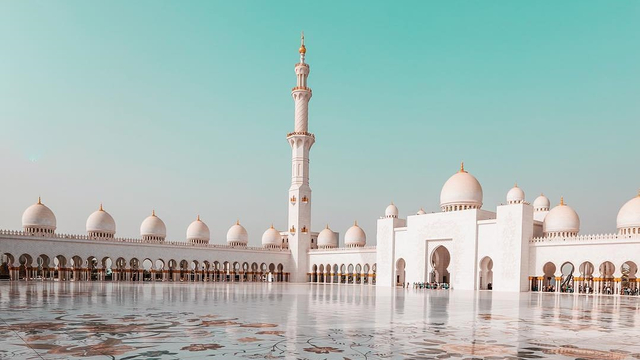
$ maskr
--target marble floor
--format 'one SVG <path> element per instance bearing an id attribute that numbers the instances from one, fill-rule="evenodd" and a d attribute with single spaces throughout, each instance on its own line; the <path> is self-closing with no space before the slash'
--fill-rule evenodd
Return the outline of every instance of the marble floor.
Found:
<path id="1" fill-rule="evenodd" d="M 237 283 L 184 284 L 180 283 L 145 283 L 1 282 L 0 287 L 0 358 L 23 359 L 196 359 L 213 357 L 225 359 L 478 359 L 640 359 L 640 298 L 559 294 L 524 293 L 520 294 L 434 290 L 394 289 L 350 285 Z"/>

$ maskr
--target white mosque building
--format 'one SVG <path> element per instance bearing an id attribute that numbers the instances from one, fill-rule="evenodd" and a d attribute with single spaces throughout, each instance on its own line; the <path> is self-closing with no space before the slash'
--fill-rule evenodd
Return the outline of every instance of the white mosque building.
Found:
<path id="1" fill-rule="evenodd" d="M 300 50 L 300 62 L 295 65 L 297 84 L 291 91 L 295 105 L 294 130 L 286 136 L 292 151 L 292 179 L 288 194 L 288 229 L 276 229 L 272 226 L 262 234 L 260 246 L 249 246 L 249 234 L 239 221 L 228 229 L 226 245 L 211 244 L 209 227 L 198 217 L 186 229 L 185 241 L 166 241 L 166 225 L 154 211 L 141 224 L 139 238 L 117 238 L 115 219 L 101 206 L 87 218 L 85 235 L 60 234 L 56 232 L 56 216 L 40 199 L 23 212 L 21 230 L 0 230 L 0 279 L 32 281 L 38 280 L 77 281 L 133 281 L 252 282 L 256 281 L 332 283 L 389 286 L 431 283 L 446 284 L 451 289 L 513 291 L 569 291 L 620 294 L 633 293 L 640 287 L 636 264 L 640 261 L 640 194 L 625 203 L 618 213 L 616 234 L 581 235 L 579 214 L 562 199 L 552 209 L 550 200 L 542 194 L 531 204 L 526 201 L 524 191 L 516 185 L 506 193 L 506 203 L 493 210 L 484 210 L 482 184 L 462 166 L 442 187 L 440 199 L 441 213 L 427 213 L 421 210 L 403 220 L 394 204 L 389 205 L 377 224 L 377 246 L 367 246 L 367 235 L 356 223 L 345 232 L 343 248 L 339 246 L 339 234 L 327 226 L 319 232 L 313 232 L 311 219 L 312 193 L 309 183 L 309 155 L 316 138 L 308 129 L 308 104 L 313 94 L 307 83 L 310 67 L 305 61 L 306 50 L 303 36 Z"/>

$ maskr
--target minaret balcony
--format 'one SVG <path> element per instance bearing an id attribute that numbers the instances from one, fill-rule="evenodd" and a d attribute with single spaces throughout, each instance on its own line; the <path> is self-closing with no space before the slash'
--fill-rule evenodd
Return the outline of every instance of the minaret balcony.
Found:
<path id="1" fill-rule="evenodd" d="M 312 92 L 312 90 L 308 87 L 301 86 L 297 86 L 292 88 L 292 91 L 301 90 Z"/>
<path id="2" fill-rule="evenodd" d="M 292 132 L 287 134 L 287 138 L 292 136 L 299 135 L 305 136 L 309 136 L 315 139 L 315 135 L 311 133 L 307 132 Z"/>

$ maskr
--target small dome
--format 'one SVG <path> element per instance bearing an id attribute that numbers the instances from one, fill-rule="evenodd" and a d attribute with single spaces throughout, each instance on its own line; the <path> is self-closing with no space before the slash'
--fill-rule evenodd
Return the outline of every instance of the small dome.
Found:
<path id="1" fill-rule="evenodd" d="M 561 203 L 549 211 L 544 220 L 543 225 L 543 231 L 546 236 L 575 236 L 579 232 L 580 224 L 580 220 L 577 213 L 569 206 L 565 204 L 563 198 L 561 198 Z"/>
<path id="2" fill-rule="evenodd" d="M 248 234 L 245 228 L 237 221 L 227 232 L 227 243 L 230 245 L 246 245 L 248 242 Z"/>
<path id="3" fill-rule="evenodd" d="M 385 217 L 388 218 L 398 218 L 398 209 L 391 201 L 391 204 L 387 206 L 386 210 L 385 211 Z"/>
<path id="4" fill-rule="evenodd" d="M 42 203 L 40 198 L 38 198 L 38 202 L 35 204 L 28 207 L 24 212 L 22 216 L 22 224 L 24 231 L 30 232 L 53 233 L 56 228 L 56 218 L 53 212 L 46 206 Z"/>
<path id="5" fill-rule="evenodd" d="M 116 231 L 116 225 L 114 220 L 112 216 L 107 212 L 103 210 L 102 203 L 99 209 L 91 214 L 88 218 L 86 222 L 86 229 L 87 233 L 91 236 L 98 237 L 113 237 Z"/>
<path id="6" fill-rule="evenodd" d="M 345 245 L 348 247 L 361 247 L 365 246 L 366 242 L 366 234 L 357 224 L 355 221 L 353 226 L 349 228 L 345 234 Z"/>
<path id="7" fill-rule="evenodd" d="M 146 218 L 142 223 L 140 227 L 140 233 L 143 240 L 163 241 L 166 237 L 166 227 L 164 223 L 160 218 L 155 215 L 155 211 L 152 211 L 152 215 Z"/>
<path id="8" fill-rule="evenodd" d="M 640 193 L 636 197 L 626 202 L 621 208 L 617 216 L 617 226 L 618 230 L 622 233 L 629 234 L 640 234 Z"/>
<path id="9" fill-rule="evenodd" d="M 264 232 L 262 238 L 262 243 L 263 247 L 270 248 L 278 248 L 282 246 L 282 239 L 279 231 L 272 226 Z"/>
<path id="10" fill-rule="evenodd" d="M 465 170 L 462 162 L 460 171 L 449 178 L 442 188 L 440 199 L 442 211 L 450 211 L 472 209 L 480 209 L 482 205 L 483 195 L 482 187 L 476 178 Z"/>
<path id="11" fill-rule="evenodd" d="M 423 208 L 419 208 L 421 209 L 415 214 L 419 215 L 423 215 L 426 214 L 425 210 Z"/>
<path id="12" fill-rule="evenodd" d="M 187 241 L 197 243 L 208 243 L 210 239 L 210 232 L 209 227 L 205 223 L 200 220 L 200 216 L 198 215 L 196 220 L 194 221 L 188 226 L 186 234 Z"/>
<path id="13" fill-rule="evenodd" d="M 513 188 L 508 191 L 507 196 L 507 204 L 518 204 L 523 203 L 525 199 L 525 195 L 524 191 L 515 184 Z"/>
<path id="14" fill-rule="evenodd" d="M 320 232 L 317 239 L 317 244 L 319 248 L 334 248 L 338 247 L 338 238 L 334 232 L 330 229 L 328 225 Z"/>
<path id="15" fill-rule="evenodd" d="M 550 208 L 550 200 L 543 194 L 539 195 L 534 201 L 533 206 L 535 211 L 548 211 Z"/>

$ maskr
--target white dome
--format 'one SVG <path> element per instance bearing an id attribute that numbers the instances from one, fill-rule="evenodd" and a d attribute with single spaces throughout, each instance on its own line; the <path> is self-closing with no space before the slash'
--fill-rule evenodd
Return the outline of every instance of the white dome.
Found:
<path id="1" fill-rule="evenodd" d="M 262 243 L 263 247 L 281 247 L 282 245 L 282 239 L 279 231 L 275 229 L 272 224 L 272 226 L 263 233 L 262 239 Z"/>
<path id="2" fill-rule="evenodd" d="M 392 202 L 385 210 L 385 217 L 388 218 L 398 218 L 398 209 Z"/>
<path id="3" fill-rule="evenodd" d="M 578 214 L 569 206 L 565 204 L 561 197 L 561 203 L 549 211 L 544 220 L 543 225 L 543 231 L 546 236 L 571 236 L 575 235 L 579 232 L 580 222 Z"/>
<path id="4" fill-rule="evenodd" d="M 419 208 L 421 209 L 417 212 L 417 215 L 422 215 L 426 214 L 425 210 L 423 208 Z"/>
<path id="5" fill-rule="evenodd" d="M 478 209 L 482 207 L 483 194 L 482 187 L 476 178 L 464 170 L 463 164 L 462 163 L 460 171 L 449 178 L 442 188 L 440 199 L 442 211 L 448 211 L 470 209 Z"/>
<path id="6" fill-rule="evenodd" d="M 151 216 L 147 217 L 142 223 L 140 227 L 140 233 L 143 239 L 158 240 L 163 240 L 166 236 L 166 227 L 164 223 L 160 218 L 155 215 L 155 211 L 153 211 Z"/>
<path id="7" fill-rule="evenodd" d="M 524 191 L 515 184 L 513 188 L 508 191 L 507 196 L 507 204 L 516 204 L 523 203 L 525 199 L 525 195 Z"/>
<path id="8" fill-rule="evenodd" d="M 534 201 L 533 206 L 535 211 L 548 211 L 550 207 L 550 200 L 543 194 L 539 195 Z"/>
<path id="9" fill-rule="evenodd" d="M 323 248 L 334 248 L 338 247 L 338 239 L 336 235 L 328 226 L 320 232 L 317 238 L 317 243 L 318 247 Z"/>
<path id="10" fill-rule="evenodd" d="M 227 242 L 230 244 L 242 244 L 246 245 L 248 242 L 248 234 L 245 228 L 237 221 L 227 232 Z"/>
<path id="11" fill-rule="evenodd" d="M 56 228 L 56 218 L 53 212 L 48 207 L 43 204 L 39 198 L 37 203 L 28 207 L 24 212 L 22 216 L 22 225 L 25 230 L 53 232 Z"/>
<path id="12" fill-rule="evenodd" d="M 360 247 L 365 246 L 366 242 L 366 234 L 357 224 L 355 221 L 353 226 L 349 228 L 345 234 L 345 245 L 348 247 Z"/>
<path id="13" fill-rule="evenodd" d="M 86 230 L 90 235 L 95 234 L 99 234 L 114 235 L 116 231 L 116 225 L 114 220 L 112 216 L 107 212 L 103 210 L 102 203 L 99 209 L 91 214 L 88 218 L 86 222 Z"/>
<path id="14" fill-rule="evenodd" d="M 194 241 L 208 243 L 210 239 L 210 232 L 209 228 L 205 223 L 201 221 L 199 215 L 198 215 L 197 219 L 190 224 L 187 229 L 186 235 L 187 241 Z"/>
<path id="15" fill-rule="evenodd" d="M 640 192 L 638 195 L 624 204 L 619 211 L 617 218 L 617 229 L 630 228 L 640 228 Z"/>

